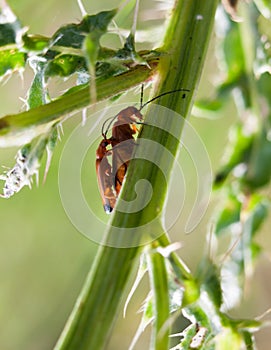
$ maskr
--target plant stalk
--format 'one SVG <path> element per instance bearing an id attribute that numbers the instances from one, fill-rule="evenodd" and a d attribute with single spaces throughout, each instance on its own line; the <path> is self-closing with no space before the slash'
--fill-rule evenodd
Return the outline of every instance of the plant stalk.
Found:
<path id="1" fill-rule="evenodd" d="M 14 115 L 7 115 L 1 118 L 0 119 L 0 138 L 9 135 L 13 135 L 26 129 L 62 120 L 65 115 L 79 110 L 90 105 L 91 101 L 90 102 L 89 86 L 87 85 L 76 91 L 68 93 L 49 103 Z M 134 87 L 151 78 L 155 74 L 160 55 L 158 52 L 157 55 L 148 60 L 147 60 L 149 67 L 145 65 L 139 65 L 130 69 L 128 72 L 97 82 L 97 102 L 107 99 Z"/>
<path id="2" fill-rule="evenodd" d="M 155 218 L 154 224 L 149 226 L 144 233 L 148 236 L 160 234 L 164 234 L 160 222 L 167 189 L 167 184 L 173 165 L 173 160 L 168 163 L 164 173 L 166 180 L 162 176 L 158 168 L 143 159 L 133 159 L 129 166 L 126 181 L 123 187 L 120 198 L 128 201 L 135 198 L 134 188 L 139 179 L 145 179 L 152 185 L 153 195 L 149 204 L 146 208 L 135 213 L 125 213 L 118 211 L 118 204 L 113 214 L 112 225 L 106 234 L 107 240 L 116 239 L 116 227 L 119 227 L 119 231 L 134 227 L 130 242 L 130 248 L 117 248 L 105 246 L 101 247 L 95 263 L 87 279 L 70 318 L 54 350 L 77 350 L 104 349 L 108 341 L 127 282 L 135 264 L 136 258 L 141 251 L 142 235 L 142 226 Z M 167 32 L 163 49 L 170 54 L 161 58 L 158 68 L 157 82 L 154 90 L 155 95 L 182 88 L 190 89 L 183 99 L 183 94 L 173 93 L 160 98 L 157 103 L 172 109 L 186 118 L 191 110 L 194 97 L 201 73 L 210 36 L 213 26 L 214 16 L 218 0 L 176 0 Z M 142 138 L 157 142 L 162 145 L 164 150 L 157 157 L 163 158 L 168 151 L 175 157 L 179 149 L 180 144 L 178 139 L 165 130 L 177 129 L 180 140 L 183 124 L 182 118 L 169 125 L 166 116 L 162 122 L 166 126 L 164 131 L 162 125 L 160 129 L 148 126 L 148 114 L 147 112 L 144 126 L 140 136 Z M 166 350 L 166 346 L 157 342 L 155 347 L 160 350 Z M 121 246 L 121 239 L 126 244 L 126 236 L 120 234 L 118 246 Z M 145 152 L 139 144 L 135 153 Z M 160 325 L 166 320 L 159 318 Z M 164 309 L 164 315 L 168 314 Z M 128 208 L 133 209 L 132 205 Z"/>

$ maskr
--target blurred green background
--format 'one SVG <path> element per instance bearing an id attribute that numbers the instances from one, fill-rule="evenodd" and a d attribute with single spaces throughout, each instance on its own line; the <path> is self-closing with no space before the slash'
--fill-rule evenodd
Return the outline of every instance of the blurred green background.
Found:
<path id="1" fill-rule="evenodd" d="M 64 125 L 64 136 L 55 151 L 46 183 L 37 187 L 35 183 L 32 190 L 25 188 L 19 193 L 8 200 L 0 199 L 1 224 L 0 249 L 0 350 L 39 350 L 52 349 L 69 315 L 98 248 L 96 244 L 87 239 L 75 229 L 64 212 L 58 190 L 58 164 L 65 141 L 74 127 L 81 122 L 81 115 L 76 115 Z M 33 0 L 9 0 L 10 5 L 24 25 L 30 27 L 30 32 L 51 36 L 60 25 L 79 21 L 81 16 L 76 0 L 49 0 L 37 3 Z M 271 306 L 270 261 L 270 254 L 266 253 L 259 262 L 253 280 L 249 282 L 245 299 L 241 307 L 231 312 L 237 317 L 254 317 L 259 315 Z M 190 120 L 203 139 L 211 159 L 213 170 L 217 169 L 227 141 L 228 128 L 235 119 L 235 112 L 233 104 L 230 100 L 229 105 L 219 119 L 199 119 L 192 116 Z M 178 220 L 170 233 L 172 240 L 182 241 L 183 247 L 180 253 L 187 265 L 194 271 L 203 253 L 208 222 L 217 201 L 213 199 L 203 220 L 196 230 L 187 236 L 182 233 L 182 219 Z M 147 292 L 148 282 L 145 278 L 129 306 L 126 320 L 120 316 L 107 349 L 127 350 L 141 316 L 137 312 Z M 24 98 L 31 78 L 31 72 L 27 70 L 23 82 L 18 74 L 10 78 L 0 89 L 1 102 L 0 115 L 18 112 L 23 107 L 19 97 Z M 209 96 L 212 91 L 212 84 L 216 81 L 218 72 L 213 68 L 216 64 L 213 48 L 211 46 L 199 89 L 199 96 Z M 119 1 L 103 0 L 99 2 L 85 1 L 86 8 L 90 14 L 117 6 Z M 17 149 L 0 149 L 1 165 L 12 166 Z M 84 181 L 96 183 L 94 164 L 95 154 L 88 154 L 89 164 L 89 179 L 86 170 Z M 267 329 L 257 333 L 259 350 L 270 349 Z M 257 240 L 266 247 L 267 252 L 271 250 L 270 242 L 267 222 Z M 149 0 L 142 3 L 143 13 L 138 27 L 145 27 L 147 10 L 152 8 L 154 1 Z M 147 329 L 135 349 L 148 349 L 149 333 Z M 101 208 L 99 197 L 96 192 L 90 200 L 97 204 Z M 138 99 L 133 93 L 126 98 L 133 102 Z M 170 197 L 168 211 L 177 199 Z M 158 22 L 149 21 L 148 25 Z M 126 24 L 129 26 L 129 17 Z"/>

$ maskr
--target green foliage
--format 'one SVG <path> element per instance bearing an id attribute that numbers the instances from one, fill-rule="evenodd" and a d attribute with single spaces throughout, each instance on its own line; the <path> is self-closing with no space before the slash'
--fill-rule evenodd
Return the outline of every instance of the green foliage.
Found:
<path id="1" fill-rule="evenodd" d="M 160 218 L 150 230 L 159 228 L 162 236 L 154 240 L 143 252 L 136 280 L 127 300 L 127 305 L 144 274 L 148 273 L 150 281 L 150 291 L 143 307 L 142 319 L 132 344 L 131 349 L 145 328 L 151 324 L 153 329 L 151 345 L 153 349 L 168 349 L 171 326 L 181 313 L 191 324 L 177 334 L 182 338 L 173 349 L 226 349 L 255 348 L 253 333 L 264 324 L 257 320 L 232 319 L 227 311 L 240 303 L 243 296 L 246 279 L 253 274 L 255 263 L 263 248 L 256 243 L 257 233 L 267 217 L 270 203 L 267 194 L 258 192 L 270 183 L 271 171 L 271 143 L 270 138 L 271 104 L 270 25 L 271 9 L 269 1 L 256 0 L 249 4 L 240 4 L 240 14 L 245 22 L 236 23 L 220 8 L 217 32 L 217 49 L 223 80 L 216 88 L 213 98 L 196 102 L 199 112 L 217 115 L 226 104 L 232 93 L 235 97 L 238 119 L 232 127 L 223 163 L 214 180 L 214 187 L 220 195 L 221 203 L 215 214 L 214 236 L 218 242 L 227 236 L 229 243 L 223 251 L 224 256 L 220 264 L 205 254 L 194 275 L 175 252 L 180 247 L 169 243 Z M 34 75 L 25 101 L 27 113 L 0 118 L 0 132 L 3 139 L 7 136 L 16 138 L 15 131 L 28 133 L 16 158 L 16 164 L 0 178 L 5 181 L 3 197 L 8 198 L 19 191 L 25 185 L 31 186 L 33 175 L 37 176 L 43 155 L 47 152 L 46 176 L 52 155 L 58 141 L 60 124 L 65 113 L 74 112 L 102 98 L 117 96 L 127 88 L 148 80 L 156 69 L 160 59 L 158 92 L 163 93 L 181 88 L 184 82 L 192 91 L 184 102 L 180 97 L 163 97 L 163 104 L 187 116 L 190 110 L 194 91 L 199 79 L 216 9 L 216 2 L 190 2 L 176 1 L 176 7 L 171 19 L 163 48 L 156 51 L 136 52 L 134 32 L 128 35 L 122 48 L 113 49 L 102 47 L 99 39 L 108 32 L 108 26 L 119 10 L 104 11 L 94 15 L 87 15 L 77 24 L 68 24 L 59 28 L 51 37 L 30 34 L 6 5 L 2 5 L 2 15 L 5 20 L 0 24 L 0 78 L 15 72 L 22 72 L 28 64 Z M 136 257 L 142 249 L 138 247 L 140 241 L 135 231 L 133 247 L 124 250 L 108 247 L 101 248 L 91 275 L 87 280 L 68 325 L 55 348 L 59 350 L 102 349 L 107 341 L 119 302 Z M 128 177 L 122 194 L 130 199 L 133 195 L 128 185 L 133 188 L 139 174 L 147 173 L 154 189 L 154 199 L 157 205 L 150 205 L 150 211 L 140 212 L 133 216 L 117 212 L 111 223 L 122 228 L 132 227 L 135 221 L 139 227 L 162 208 L 166 195 L 166 186 L 153 164 L 135 162 L 128 168 L 133 177 Z M 161 142 L 173 155 L 177 154 L 179 142 L 167 135 L 164 130 L 157 131 L 146 127 L 143 132 L 147 138 Z M 54 100 L 50 92 L 50 81 L 54 78 L 66 79 L 76 75 L 76 82 Z M 202 31 L 195 21 L 199 8 L 209 21 Z M 43 125 L 37 138 L 29 131 Z M 177 126 L 181 137 L 182 125 L 180 120 Z M 167 170 L 169 176 L 172 167 L 170 163 Z M 225 282 L 225 275 L 230 281 L 230 285 Z M 106 238 L 112 234 L 109 227 Z M 236 12 L 235 5 L 231 11 Z"/>
<path id="2" fill-rule="evenodd" d="M 25 66 L 26 56 L 24 52 L 20 51 L 16 44 L 16 39 L 20 31 L 23 31 L 20 23 L 12 13 L 6 12 L 8 13 L 0 13 L 3 17 L 2 21 L 0 25 L 0 48 L 1 46 L 0 55 L 0 78 L 14 71 L 20 71 Z"/>
<path id="3" fill-rule="evenodd" d="M 134 38 L 129 36 L 123 48 L 114 50 L 102 47 L 100 43 L 100 38 L 107 33 L 107 27 L 117 13 L 116 9 L 109 11 L 104 11 L 94 15 L 86 15 L 79 24 L 69 24 L 61 27 L 49 38 L 39 35 L 32 35 L 23 27 L 7 5 L 3 5 L 2 10 L 5 23 L 1 25 L 1 31 L 0 44 L 2 48 L 0 54 L 0 77 L 20 70 L 21 74 L 28 63 L 34 74 L 25 103 L 28 112 L 23 112 L 21 116 L 7 116 L 1 119 L 0 124 L 1 144 L 6 146 L 22 144 L 31 142 L 32 138 L 42 133 L 47 134 L 53 123 L 60 120 L 67 112 L 74 111 L 96 100 L 96 84 L 99 88 L 99 82 L 107 83 L 107 80 L 130 70 L 130 66 L 136 62 L 144 65 L 149 64 L 136 53 L 133 42 Z M 55 77 L 66 79 L 74 75 L 78 76 L 76 82 L 67 91 L 61 92 L 59 97 L 53 101 L 50 92 L 50 80 Z M 113 96 L 123 89 L 122 84 L 114 84 L 114 88 L 109 85 L 107 97 Z M 75 102 L 67 109 L 67 101 L 71 102 L 71 93 Z M 41 124 L 45 126 L 41 129 L 36 128 L 34 134 L 32 129 Z M 45 104 L 48 108 L 42 114 L 42 108 Z M 155 55 L 148 53 L 148 57 L 152 60 Z M 89 90 L 87 86 L 90 81 L 93 89 Z M 129 84 L 129 78 L 123 77 L 124 81 Z M 7 136 L 14 134 L 13 140 Z M 16 193 L 12 189 L 9 193 Z M 107 91 L 103 86 L 102 91 Z M 57 102 L 58 107 L 52 102 Z M 29 127 L 33 132 L 28 132 Z M 19 137 L 15 137 L 18 132 Z"/>

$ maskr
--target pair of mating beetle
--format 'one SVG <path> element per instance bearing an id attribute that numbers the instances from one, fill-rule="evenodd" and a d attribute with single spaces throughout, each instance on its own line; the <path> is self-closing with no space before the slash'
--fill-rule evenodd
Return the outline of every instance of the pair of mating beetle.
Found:
<path id="1" fill-rule="evenodd" d="M 183 91 L 190 91 L 186 89 L 180 89 L 167 92 L 155 97 L 143 104 L 143 84 L 141 90 L 141 96 L 140 107 L 138 110 L 135 106 L 130 106 L 120 111 L 117 115 L 106 120 L 102 127 L 102 136 L 103 138 L 96 151 L 96 171 L 98 180 L 98 184 L 103 204 L 104 209 L 107 214 L 111 213 L 115 206 L 117 198 L 119 194 L 128 168 L 129 162 L 133 154 L 135 142 L 134 135 L 137 131 L 136 124 L 142 124 L 143 117 L 141 111 L 146 105 L 163 96 L 171 93 Z M 108 139 L 107 134 L 112 124 L 112 136 Z M 107 157 L 112 155 L 112 167 Z M 110 121 L 106 129 L 105 126 L 108 121 Z"/>

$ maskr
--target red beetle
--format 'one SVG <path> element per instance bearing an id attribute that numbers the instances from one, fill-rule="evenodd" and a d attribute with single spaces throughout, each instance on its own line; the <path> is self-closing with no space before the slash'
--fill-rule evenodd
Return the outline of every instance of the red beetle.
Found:
<path id="1" fill-rule="evenodd" d="M 112 127 L 112 136 L 108 139 L 106 135 L 108 131 L 102 133 L 104 138 L 100 143 L 96 152 L 96 171 L 98 180 L 99 188 L 101 195 L 105 212 L 110 213 L 113 209 L 115 205 L 116 199 L 121 189 L 124 178 L 126 174 L 129 163 L 133 153 L 135 140 L 133 135 L 136 134 L 137 130 L 135 124 L 142 120 L 143 116 L 137 108 L 131 106 L 122 110 L 113 120 L 117 118 Z M 112 155 L 112 168 L 106 156 Z M 110 150 L 107 149 L 108 146 L 112 146 Z"/>
<path id="2" fill-rule="evenodd" d="M 113 209 L 122 186 L 134 149 L 135 141 L 134 136 L 138 131 L 135 124 L 142 124 L 143 117 L 140 111 L 149 103 L 167 94 L 179 91 L 188 91 L 190 90 L 182 89 L 176 90 L 164 93 L 150 100 L 144 104 L 142 104 L 143 98 L 143 87 L 142 85 L 141 94 L 141 102 L 139 110 L 135 106 L 130 106 L 122 110 L 115 116 L 106 120 L 102 127 L 102 134 L 103 138 L 96 151 L 96 170 L 99 188 L 105 212 L 109 214 Z M 107 134 L 111 126 L 112 124 L 112 136 L 107 139 Z M 112 167 L 107 158 L 107 157 L 112 155 Z M 105 124 L 111 119 L 105 131 L 104 132 Z M 110 145 L 110 149 L 106 148 Z M 182 97 L 185 98 L 185 93 Z"/>

